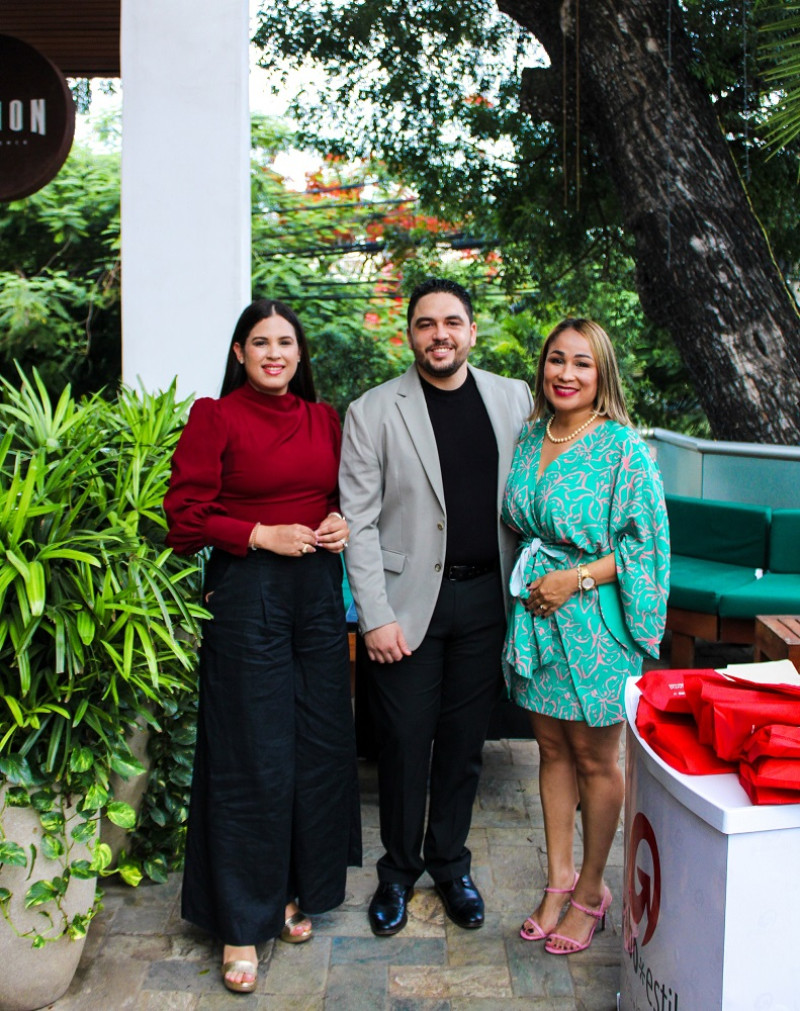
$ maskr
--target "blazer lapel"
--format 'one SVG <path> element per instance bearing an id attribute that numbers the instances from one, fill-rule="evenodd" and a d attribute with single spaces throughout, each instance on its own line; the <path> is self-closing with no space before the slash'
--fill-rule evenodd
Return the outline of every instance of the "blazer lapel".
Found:
<path id="1" fill-rule="evenodd" d="M 497 497 L 498 509 L 501 509 L 505 488 L 505 477 L 510 471 L 518 432 L 510 429 L 508 410 L 508 402 L 505 397 L 496 395 L 491 383 L 486 380 L 486 372 L 467 366 L 474 377 L 494 431 L 498 450 L 498 486 Z"/>
<path id="2" fill-rule="evenodd" d="M 420 378 L 413 364 L 402 377 L 397 390 L 397 405 L 411 441 L 443 510 L 445 506 L 444 492 L 436 440 L 430 420 Z"/>

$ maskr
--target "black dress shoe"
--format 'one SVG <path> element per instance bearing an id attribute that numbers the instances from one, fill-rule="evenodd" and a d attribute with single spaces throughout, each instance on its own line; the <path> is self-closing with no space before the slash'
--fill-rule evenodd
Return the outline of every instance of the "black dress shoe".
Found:
<path id="1" fill-rule="evenodd" d="M 457 925 L 466 929 L 476 929 L 482 927 L 484 922 L 484 904 L 480 894 L 469 874 L 449 881 L 435 883 L 435 889 L 442 900 L 446 914 Z"/>
<path id="2" fill-rule="evenodd" d="M 371 930 L 377 936 L 389 936 L 401 931 L 407 922 L 407 905 L 413 894 L 413 887 L 391 882 L 381 882 L 373 896 L 369 907 L 368 914 Z"/>

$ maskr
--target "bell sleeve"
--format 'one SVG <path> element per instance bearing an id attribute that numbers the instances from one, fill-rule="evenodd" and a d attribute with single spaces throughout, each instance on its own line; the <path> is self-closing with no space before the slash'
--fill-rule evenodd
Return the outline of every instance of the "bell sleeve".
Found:
<path id="1" fill-rule="evenodd" d="M 610 542 L 615 554 L 617 576 L 625 622 L 635 642 L 651 657 L 657 658 L 665 627 L 669 586 L 670 546 L 668 521 L 661 478 L 647 446 L 637 434 L 629 430 L 618 466 L 610 513 Z"/>

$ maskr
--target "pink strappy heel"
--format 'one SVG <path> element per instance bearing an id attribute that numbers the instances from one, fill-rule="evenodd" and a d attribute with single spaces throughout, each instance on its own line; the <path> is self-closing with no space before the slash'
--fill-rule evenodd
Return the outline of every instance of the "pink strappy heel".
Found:
<path id="1" fill-rule="evenodd" d="M 551 935 L 544 932 L 539 924 L 530 915 L 523 924 L 520 930 L 520 937 L 527 941 L 539 941 L 544 940 Z M 579 878 L 579 874 L 575 872 L 573 884 L 571 888 L 559 888 L 545 887 L 544 893 L 571 895 L 573 892 Z M 531 929 L 528 928 L 527 924 L 531 924 Z"/>
<path id="2" fill-rule="evenodd" d="M 570 905 L 594 919 L 587 941 L 580 943 L 575 939 L 559 933 L 552 933 L 545 944 L 545 951 L 555 955 L 566 955 L 576 953 L 588 949 L 593 939 L 596 930 L 605 930 L 606 913 L 612 902 L 612 895 L 608 887 L 604 885 L 604 894 L 600 906 L 594 909 L 581 905 L 570 898 Z M 552 942 L 556 940 L 563 942 L 564 947 L 553 947 Z"/>

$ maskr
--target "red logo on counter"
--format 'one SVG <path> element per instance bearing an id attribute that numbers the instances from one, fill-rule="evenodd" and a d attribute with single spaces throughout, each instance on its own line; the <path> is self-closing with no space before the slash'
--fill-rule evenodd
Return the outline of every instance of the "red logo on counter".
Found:
<path id="1" fill-rule="evenodd" d="M 634 818 L 630 834 L 629 864 L 627 885 L 631 921 L 638 926 L 647 913 L 647 923 L 645 931 L 639 942 L 643 946 L 647 944 L 654 934 L 658 920 L 660 905 L 661 879 L 660 859 L 655 834 L 651 824 L 642 812 L 637 812 Z M 639 861 L 646 851 L 640 853 L 640 847 L 649 849 L 650 860 Z M 643 863 L 652 865 L 652 874 L 642 866 Z"/>

